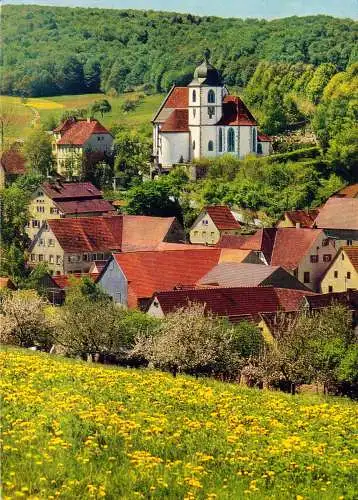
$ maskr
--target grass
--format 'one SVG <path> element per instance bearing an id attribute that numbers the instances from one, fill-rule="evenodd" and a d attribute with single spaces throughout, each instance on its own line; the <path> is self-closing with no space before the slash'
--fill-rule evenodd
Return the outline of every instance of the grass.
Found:
<path id="1" fill-rule="evenodd" d="M 354 446 L 354 434 L 357 430 L 357 404 L 341 399 L 324 399 L 317 396 L 291 396 L 279 393 L 246 389 L 209 380 L 196 380 L 182 376 L 175 378 L 161 372 L 103 367 L 21 350 L 8 349 L 0 353 L 2 367 L 3 477 L 3 499 L 17 498 L 44 499 L 64 498 L 155 499 L 267 499 L 357 499 L 357 455 Z"/>
<path id="2" fill-rule="evenodd" d="M 106 98 L 111 103 L 112 111 L 102 117 L 99 114 L 95 116 L 107 127 L 110 128 L 116 124 L 120 124 L 126 127 L 144 131 L 150 135 L 151 129 L 151 118 L 163 99 L 163 95 L 158 94 L 149 96 L 145 96 L 136 109 L 126 113 L 122 111 L 121 106 L 126 99 L 135 99 L 138 94 L 134 92 L 112 98 L 101 94 L 91 94 L 77 95 L 57 96 L 46 98 L 30 98 L 23 102 L 20 97 L 6 96 L 1 96 L 1 104 L 2 112 L 10 117 L 10 121 L 9 125 L 5 127 L 5 137 L 7 141 L 11 142 L 17 139 L 24 140 L 28 134 L 34 121 L 40 117 L 41 122 L 46 123 L 52 115 L 58 122 L 62 114 L 66 109 L 83 108 L 87 108 L 96 100 Z"/>

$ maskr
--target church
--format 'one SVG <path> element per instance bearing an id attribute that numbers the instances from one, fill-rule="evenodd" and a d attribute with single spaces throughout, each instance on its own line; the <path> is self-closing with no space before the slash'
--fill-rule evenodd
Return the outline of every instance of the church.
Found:
<path id="1" fill-rule="evenodd" d="M 153 125 L 153 154 L 154 164 L 161 170 L 167 170 L 176 164 L 189 163 L 196 159 L 217 157 L 227 153 L 232 154 L 239 158 L 243 158 L 249 154 L 268 155 L 272 152 L 271 138 L 258 132 L 257 122 L 240 97 L 229 95 L 220 73 L 209 61 L 210 51 L 206 50 L 204 62 L 195 69 L 193 80 L 185 87 L 173 86 L 159 108 L 152 121 Z"/>

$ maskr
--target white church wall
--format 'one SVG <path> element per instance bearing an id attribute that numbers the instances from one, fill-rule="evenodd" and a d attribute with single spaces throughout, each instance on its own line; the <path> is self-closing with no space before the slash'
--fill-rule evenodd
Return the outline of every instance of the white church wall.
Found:
<path id="1" fill-rule="evenodd" d="M 240 153 L 239 151 L 240 158 L 243 158 L 248 155 L 252 153 L 252 130 L 251 132 L 252 127 L 248 126 L 241 126 L 240 129 Z"/>
<path id="2" fill-rule="evenodd" d="M 218 144 L 216 131 L 217 127 L 209 126 L 201 126 L 201 157 L 214 157 L 218 156 Z M 209 152 L 209 142 L 212 141 L 213 145 L 213 150 Z"/>
<path id="3" fill-rule="evenodd" d="M 161 133 L 161 141 L 162 145 L 161 149 L 161 153 L 159 157 L 159 162 L 164 166 L 170 166 L 179 163 L 181 158 L 185 162 L 189 161 L 189 132 L 182 132 L 178 133 L 174 132 L 169 133 Z"/>
<path id="4" fill-rule="evenodd" d="M 197 126 L 189 126 L 190 130 L 191 140 L 191 160 L 200 158 L 201 154 L 201 146 L 200 142 L 201 138 L 201 132 L 200 134 L 201 127 Z M 195 146 L 194 148 L 194 144 L 195 142 Z"/>

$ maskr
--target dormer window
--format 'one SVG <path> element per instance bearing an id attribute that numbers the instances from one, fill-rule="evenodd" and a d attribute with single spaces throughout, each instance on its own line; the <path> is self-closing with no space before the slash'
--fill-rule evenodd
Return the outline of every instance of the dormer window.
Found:
<path id="1" fill-rule="evenodd" d="M 193 90 L 192 95 L 192 101 L 195 102 L 196 102 L 196 90 Z"/>
<path id="2" fill-rule="evenodd" d="M 215 103 L 215 93 L 211 88 L 208 93 L 208 103 Z"/>

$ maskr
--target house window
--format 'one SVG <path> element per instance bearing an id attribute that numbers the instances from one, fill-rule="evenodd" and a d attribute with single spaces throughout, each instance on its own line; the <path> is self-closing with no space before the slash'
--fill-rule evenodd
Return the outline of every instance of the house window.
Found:
<path id="1" fill-rule="evenodd" d="M 192 101 L 195 102 L 196 102 L 196 90 L 193 90 L 192 95 Z"/>
<path id="2" fill-rule="evenodd" d="M 206 237 L 206 231 L 202 231 L 202 237 Z"/>
<path id="3" fill-rule="evenodd" d="M 40 225 L 39 221 L 37 220 L 32 220 L 32 227 L 39 227 Z"/>
<path id="4" fill-rule="evenodd" d="M 351 279 L 351 272 L 347 272 L 347 277 L 346 275 L 347 279 Z"/>
<path id="5" fill-rule="evenodd" d="M 227 143 L 228 141 L 227 150 L 230 152 L 234 152 L 235 150 L 235 133 L 233 128 L 229 128 L 228 130 L 228 134 Z"/>
<path id="6" fill-rule="evenodd" d="M 39 239 L 39 246 L 44 246 L 44 239 Z"/>
<path id="7" fill-rule="evenodd" d="M 257 146 L 257 131 L 255 127 L 253 127 L 252 130 L 252 148 L 253 152 L 256 152 Z"/>
<path id="8" fill-rule="evenodd" d="M 304 272 L 304 283 L 310 283 L 310 272 Z"/>
<path id="9" fill-rule="evenodd" d="M 208 103 L 215 103 L 215 93 L 211 88 L 208 93 Z"/>
<path id="10" fill-rule="evenodd" d="M 353 241 L 351 240 L 347 240 L 347 246 L 352 246 L 353 245 Z"/>
<path id="11" fill-rule="evenodd" d="M 53 265 L 54 261 L 54 255 L 49 255 L 49 263 L 52 263 Z"/>
<path id="12" fill-rule="evenodd" d="M 261 143 L 257 143 L 257 154 L 263 155 L 261 154 L 263 154 L 263 150 L 262 145 Z"/>
<path id="13" fill-rule="evenodd" d="M 86 261 L 84 262 L 88 261 L 88 254 L 83 254 L 83 261 Z"/>
<path id="14" fill-rule="evenodd" d="M 196 231 L 198 230 L 194 231 L 194 236 L 197 237 L 198 235 L 198 231 Z"/>
<path id="15" fill-rule="evenodd" d="M 328 246 L 329 242 L 329 239 L 327 238 L 325 239 L 323 239 L 322 244 L 322 246 Z"/>
<path id="16" fill-rule="evenodd" d="M 31 254 L 31 261 L 36 261 L 36 254 Z"/>
<path id="17" fill-rule="evenodd" d="M 53 207 L 51 207 L 50 210 L 50 214 L 58 214 L 58 209 Z"/>
<path id="18" fill-rule="evenodd" d="M 324 254 L 323 257 L 323 262 L 330 262 L 332 258 L 333 257 L 329 254 Z"/>
<path id="19" fill-rule="evenodd" d="M 195 150 L 195 146 L 196 146 L 195 140 L 193 140 L 192 146 L 193 152 Z"/>
<path id="20" fill-rule="evenodd" d="M 330 286 L 328 286 L 328 292 L 331 293 L 333 292 L 333 288 L 330 284 Z"/>
<path id="21" fill-rule="evenodd" d="M 44 211 L 45 211 L 43 206 L 37 206 L 37 212 L 40 213 L 44 213 Z"/>
<path id="22" fill-rule="evenodd" d="M 204 225 L 208 225 L 208 220 L 203 220 L 202 223 Z"/>
<path id="23" fill-rule="evenodd" d="M 48 239 L 48 246 L 51 247 L 55 246 L 55 244 L 54 239 Z"/>
<path id="24" fill-rule="evenodd" d="M 213 141 L 209 141 L 208 144 L 208 151 L 212 151 L 214 150 L 214 146 Z"/>
<path id="25" fill-rule="evenodd" d="M 44 260 L 44 256 L 41 254 L 39 254 L 38 259 L 39 257 L 39 262 L 42 262 Z"/>
<path id="26" fill-rule="evenodd" d="M 210 119 L 214 116 L 215 112 L 215 108 L 213 106 L 209 106 L 208 109 L 208 115 Z"/>
<path id="27" fill-rule="evenodd" d="M 338 278 L 338 271 L 334 271 L 334 278 Z"/>
<path id="28" fill-rule="evenodd" d="M 313 263 L 317 263 L 319 259 L 318 255 L 310 255 L 310 262 Z"/>
<path id="29" fill-rule="evenodd" d="M 219 132 L 219 152 L 222 152 L 223 150 L 223 131 L 220 127 Z"/>
<path id="30" fill-rule="evenodd" d="M 61 264 L 61 256 L 57 255 L 56 258 L 56 264 L 59 265 Z"/>

